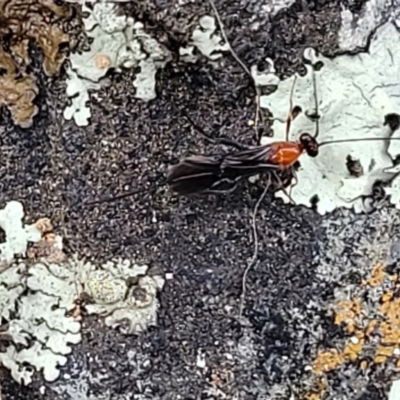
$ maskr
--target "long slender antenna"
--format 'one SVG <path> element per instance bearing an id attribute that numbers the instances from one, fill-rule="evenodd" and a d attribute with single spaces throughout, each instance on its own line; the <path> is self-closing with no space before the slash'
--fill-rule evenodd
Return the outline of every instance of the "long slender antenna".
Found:
<path id="1" fill-rule="evenodd" d="M 209 3 L 214 13 L 221 32 L 222 36 L 225 41 L 225 43 L 229 46 L 229 50 L 235 60 L 248 75 L 252 79 L 256 93 L 256 109 L 254 127 L 257 133 L 257 128 L 258 122 L 260 118 L 260 101 L 261 93 L 260 89 L 257 85 L 256 82 L 249 69 L 233 49 L 227 36 L 221 19 L 218 11 L 215 5 L 214 0 L 208 0 Z M 258 141 L 259 143 L 260 139 L 257 134 Z"/>
<path id="2" fill-rule="evenodd" d="M 128 192 L 123 194 L 112 197 L 101 199 L 91 202 L 85 202 L 84 204 L 88 205 L 101 204 L 99 203 L 112 202 L 118 200 L 138 194 L 148 190 L 147 188 L 144 188 Z"/>
<path id="3" fill-rule="evenodd" d="M 394 138 L 391 137 L 387 138 L 365 138 L 345 139 L 341 139 L 329 141 L 322 142 L 318 144 L 318 146 L 319 148 L 323 146 L 328 145 L 342 143 L 354 142 L 367 141 L 383 141 L 400 140 L 400 138 Z"/>
<path id="4" fill-rule="evenodd" d="M 240 299 L 239 312 L 239 319 L 241 319 L 243 311 L 244 303 L 246 292 L 246 281 L 247 275 L 252 266 L 254 265 L 257 260 L 258 254 L 258 249 L 259 245 L 258 238 L 256 223 L 256 217 L 259 207 L 261 203 L 268 191 L 271 181 L 270 175 L 268 181 L 264 190 L 257 202 L 254 208 L 252 219 L 252 226 L 254 242 L 254 251 L 253 256 L 250 262 L 246 268 L 243 275 L 242 280 L 242 291 Z"/>
<path id="5" fill-rule="evenodd" d="M 288 115 L 286 121 L 286 141 L 289 141 L 289 137 L 291 122 L 294 118 L 293 113 L 293 97 L 295 86 L 297 79 L 297 75 L 294 75 L 294 78 L 290 94 L 289 103 L 289 110 Z"/>
<path id="6" fill-rule="evenodd" d="M 312 78 L 313 82 L 314 97 L 315 103 L 316 121 L 316 129 L 314 137 L 315 140 L 318 137 L 319 133 L 319 122 L 318 103 L 318 98 L 316 82 L 315 73 L 314 67 L 313 70 Z"/>
<path id="7" fill-rule="evenodd" d="M 208 141 L 212 144 L 216 145 L 220 144 L 230 146 L 240 150 L 247 148 L 251 147 L 237 142 L 231 138 L 225 137 L 219 137 L 214 139 L 213 137 L 205 132 L 203 128 L 196 124 L 189 116 L 185 111 L 181 111 L 185 117 L 196 130 Z"/>
<path id="8" fill-rule="evenodd" d="M 250 77 L 253 78 L 251 73 L 249 69 L 247 67 L 241 60 L 233 49 L 228 39 L 224 29 L 223 24 L 218 11 L 213 0 L 208 0 L 209 3 L 214 12 L 223 38 L 228 46 L 231 53 L 235 60 Z"/>

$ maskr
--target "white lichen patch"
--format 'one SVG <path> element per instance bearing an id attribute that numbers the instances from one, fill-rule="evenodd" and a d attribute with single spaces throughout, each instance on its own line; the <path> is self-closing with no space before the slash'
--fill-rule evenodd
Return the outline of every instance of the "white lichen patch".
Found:
<path id="1" fill-rule="evenodd" d="M 63 297 L 65 290 L 58 293 L 50 282 L 43 278 L 39 287 L 29 275 L 35 276 L 44 266 L 40 263 L 30 267 L 25 264 L 12 265 L 0 274 L 0 323 L 8 328 L 5 332 L 12 338 L 13 342 L 4 353 L 0 353 L 0 363 L 11 370 L 12 377 L 21 384 L 30 384 L 34 370 L 42 370 L 46 380 L 51 381 L 55 380 L 59 375 L 58 367 L 64 365 L 67 360 L 65 356 L 71 352 L 71 344 L 79 343 L 81 339 L 80 332 L 80 324 L 66 314 L 74 308 L 72 295 L 67 302 Z"/>
<path id="2" fill-rule="evenodd" d="M 59 367 L 68 362 L 66 357 L 72 350 L 71 345 L 81 342 L 81 323 L 75 317 L 76 301 L 85 293 L 91 297 L 92 302 L 85 307 L 89 314 L 98 314 L 105 317 L 106 326 L 119 327 L 127 320 L 128 326 L 126 333 L 138 333 L 157 322 L 157 311 L 158 307 L 157 292 L 163 287 L 164 279 L 159 275 L 152 276 L 146 275 L 149 267 L 137 265 L 129 260 L 116 260 L 99 266 L 80 260 L 76 256 L 62 263 L 37 262 L 30 265 L 21 263 L 11 265 L 0 273 L 0 322 L 2 333 L 12 338 L 12 342 L 0 356 L 0 363 L 11 370 L 11 374 L 17 382 L 27 385 L 31 383 L 34 371 L 42 371 L 46 380 L 53 381 L 59 377 Z"/>
<path id="3" fill-rule="evenodd" d="M 390 390 L 388 400 L 398 400 L 400 397 L 400 380 L 397 380 L 393 382 L 391 387 Z"/>
<path id="4" fill-rule="evenodd" d="M 97 90 L 103 83 L 103 79 L 110 69 L 120 72 L 124 68 L 139 68 L 140 72 L 136 75 L 133 85 L 136 89 L 136 97 L 146 101 L 156 98 L 155 87 L 155 76 L 158 69 L 163 68 L 171 58 L 170 52 L 143 30 L 143 24 L 136 22 L 133 18 L 118 14 L 118 6 L 111 2 L 100 1 L 92 5 L 92 7 L 82 6 L 82 11 L 88 13 L 88 17 L 83 20 L 87 35 L 93 39 L 88 52 L 71 54 L 70 61 L 69 80 L 67 84 L 67 93 L 73 103 L 65 109 L 64 115 L 66 119 L 74 118 L 77 125 L 82 126 L 88 124 L 91 113 L 87 103 L 89 99 L 89 90 Z"/>
<path id="5" fill-rule="evenodd" d="M 181 58 L 187 62 L 194 62 L 198 59 L 193 53 L 195 47 L 205 56 L 211 60 L 216 60 L 222 57 L 222 52 L 229 51 L 230 48 L 229 43 L 223 43 L 221 36 L 216 33 L 217 27 L 215 18 L 206 15 L 199 20 L 199 24 L 194 30 L 188 48 L 180 48 L 180 52 Z"/>
<path id="6" fill-rule="evenodd" d="M 400 170 L 400 166 L 396 166 L 388 170 L 389 171 L 396 174 L 395 178 L 391 181 L 389 186 L 384 189 L 386 194 L 391 197 L 390 198 L 390 203 L 394 205 L 398 209 L 400 209 L 400 176 L 399 174 Z"/>
<path id="7" fill-rule="evenodd" d="M 341 16 L 341 26 L 338 35 L 338 43 L 341 49 L 347 51 L 351 51 L 367 46 L 368 39 L 374 30 L 385 22 L 394 21 L 400 16 L 400 0 L 368 0 L 363 4 L 360 12 L 354 13 L 345 6 L 342 7 Z"/>
<path id="8" fill-rule="evenodd" d="M 5 232 L 6 240 L 5 242 L 0 244 L 0 261 L 7 264 L 11 262 L 15 255 L 25 255 L 26 253 L 28 242 L 38 242 L 41 238 L 41 232 L 33 225 L 24 225 L 22 221 L 24 214 L 23 206 L 20 202 L 14 201 L 10 201 L 5 207 L 4 209 L 0 210 L 0 227 Z"/>
<path id="9" fill-rule="evenodd" d="M 121 260 L 116 262 L 110 262 L 102 266 L 101 270 L 92 268 L 94 266 L 85 267 L 84 291 L 92 297 L 96 304 L 87 304 L 86 309 L 89 314 L 98 314 L 105 317 L 105 322 L 107 326 L 117 327 L 123 325 L 125 319 L 128 324 L 128 328 L 125 333 L 139 333 L 151 325 L 156 325 L 157 321 L 157 311 L 158 307 L 157 292 L 162 289 L 165 280 L 160 276 L 150 276 L 146 275 L 148 267 L 136 265 L 127 260 L 123 261 Z"/>
<path id="10" fill-rule="evenodd" d="M 379 28 L 371 41 L 369 52 L 355 56 L 343 55 L 330 59 L 316 55 L 312 49 L 308 49 L 306 57 L 314 64 L 321 61 L 323 65 L 319 71 L 314 71 L 310 65 L 305 76 L 298 76 L 293 97 L 293 105 L 301 107 L 302 111 L 291 124 L 290 140 L 296 140 L 303 131 L 314 135 L 316 124 L 310 116 L 315 114 L 316 104 L 313 83 L 313 73 L 315 75 L 318 115 L 320 115 L 318 141 L 323 142 L 332 140 L 362 138 L 388 138 L 392 133 L 388 125 L 384 126 L 385 116 L 400 110 L 400 103 L 398 95 L 400 91 L 400 35 L 395 26 L 389 23 Z M 354 208 L 357 213 L 363 210 L 363 202 L 361 196 L 371 195 L 373 184 L 378 180 L 389 181 L 396 174 L 387 169 L 393 167 L 393 157 L 400 153 L 400 148 L 393 143 L 388 154 L 388 143 L 384 141 L 363 141 L 328 145 L 320 148 L 319 155 L 312 159 L 305 154 L 300 157 L 301 167 L 297 175 L 297 183 L 292 188 L 290 194 L 295 203 L 310 206 L 314 196 L 318 196 L 318 211 L 323 214 L 332 211 L 338 207 Z M 289 99 L 294 77 L 280 82 L 276 91 L 267 96 L 262 96 L 260 102 L 261 108 L 268 108 L 276 119 L 273 123 L 274 138 L 263 138 L 263 143 L 279 140 L 285 140 L 286 119 L 289 108 Z M 359 178 L 352 175 L 347 166 L 348 156 L 359 162 L 364 173 Z M 285 192 L 279 191 L 277 196 L 289 201 Z"/>
<path id="11" fill-rule="evenodd" d="M 102 86 L 100 83 L 90 81 L 90 80 L 80 78 L 75 71 L 69 69 L 67 72 L 68 76 L 66 92 L 67 95 L 70 99 L 71 103 L 64 111 L 63 117 L 68 120 L 73 118 L 78 126 L 88 126 L 91 115 L 90 109 L 88 104 L 90 100 L 89 91 L 99 90 Z"/>

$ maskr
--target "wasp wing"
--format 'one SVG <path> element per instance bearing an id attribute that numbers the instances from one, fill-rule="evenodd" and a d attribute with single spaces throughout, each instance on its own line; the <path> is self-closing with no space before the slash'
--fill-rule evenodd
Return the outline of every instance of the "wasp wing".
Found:
<path id="1" fill-rule="evenodd" d="M 209 188 L 220 179 L 221 166 L 222 158 L 217 156 L 197 155 L 186 158 L 171 168 L 167 176 L 167 182 L 174 191 L 182 195 L 187 195 L 203 191 Z"/>
<path id="2" fill-rule="evenodd" d="M 199 155 L 186 158 L 178 164 L 172 167 L 169 172 L 167 178 L 167 182 L 174 191 L 184 195 L 200 192 L 213 187 L 220 181 L 226 180 L 235 182 L 242 178 L 247 177 L 271 170 L 277 170 L 279 166 L 268 161 L 273 153 L 271 146 L 267 146 L 260 146 L 233 153 L 228 154 L 224 156 L 204 155 Z"/>
<path id="3" fill-rule="evenodd" d="M 270 170 L 275 170 L 279 169 L 279 166 L 269 161 L 273 152 L 273 148 L 269 145 L 264 146 L 260 146 L 227 155 L 224 159 L 221 168 L 224 174 L 228 177 L 232 175 L 236 176 L 239 174 L 244 176 L 250 176 Z"/>

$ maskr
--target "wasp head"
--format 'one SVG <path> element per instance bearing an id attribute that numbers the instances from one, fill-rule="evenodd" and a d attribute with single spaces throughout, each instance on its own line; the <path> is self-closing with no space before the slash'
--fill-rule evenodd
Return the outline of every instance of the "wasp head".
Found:
<path id="1" fill-rule="evenodd" d="M 310 157 L 315 157 L 317 156 L 319 151 L 318 148 L 318 144 L 315 138 L 313 137 L 308 133 L 302 133 L 299 140 L 301 145 L 303 146 L 303 148 Z"/>

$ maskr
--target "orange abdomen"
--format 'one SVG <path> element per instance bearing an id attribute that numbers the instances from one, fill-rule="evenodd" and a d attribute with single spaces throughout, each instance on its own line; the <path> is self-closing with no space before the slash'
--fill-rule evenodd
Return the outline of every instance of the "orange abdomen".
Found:
<path id="1" fill-rule="evenodd" d="M 276 142 L 271 145 L 273 152 L 269 160 L 269 161 L 280 166 L 282 169 L 287 168 L 293 165 L 298 159 L 302 153 L 303 149 L 301 144 L 293 142 Z"/>

